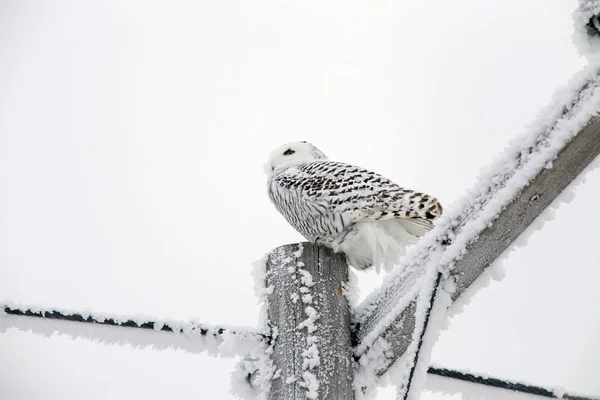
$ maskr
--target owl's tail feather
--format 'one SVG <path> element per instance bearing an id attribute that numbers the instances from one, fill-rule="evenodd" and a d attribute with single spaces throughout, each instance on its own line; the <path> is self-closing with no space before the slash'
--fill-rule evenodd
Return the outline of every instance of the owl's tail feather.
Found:
<path id="1" fill-rule="evenodd" d="M 399 262 L 401 258 L 405 253 L 406 247 L 416 242 L 418 238 L 420 231 L 417 232 L 412 226 L 405 227 L 401 219 L 386 219 L 388 220 L 358 222 L 354 227 L 352 231 L 348 233 L 344 239 L 339 245 L 339 250 L 345 252 L 349 264 L 358 269 L 364 269 L 374 266 L 379 273 L 382 266 L 387 272 L 393 269 Z"/>
<path id="2" fill-rule="evenodd" d="M 404 227 L 404 229 L 410 234 L 419 237 L 423 236 L 433 228 L 433 224 L 431 220 L 420 218 L 408 218 L 404 219 L 400 218 L 395 220 Z"/>

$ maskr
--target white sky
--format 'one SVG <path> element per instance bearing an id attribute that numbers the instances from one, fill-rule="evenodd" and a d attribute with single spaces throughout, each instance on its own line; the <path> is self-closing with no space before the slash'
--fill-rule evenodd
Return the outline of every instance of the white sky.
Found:
<path id="1" fill-rule="evenodd" d="M 268 203 L 262 166 L 272 148 L 291 140 L 308 140 L 320 147 L 330 158 L 357 164 L 382 173 L 403 186 L 431 193 L 448 205 L 472 185 L 478 173 L 550 100 L 551 95 L 585 64 L 571 45 L 573 0 L 385 1 L 157 1 L 5 1 L 0 2 L 0 300 L 117 314 L 142 314 L 186 320 L 196 318 L 214 324 L 256 326 L 257 310 L 250 264 L 278 245 L 303 240 Z M 555 219 L 506 261 L 506 277 L 480 292 L 442 335 L 432 354 L 434 364 L 600 396 L 600 317 L 597 312 L 600 257 L 596 248 L 600 230 L 600 171 L 595 169 L 577 191 L 574 202 L 560 206 Z M 170 350 L 142 350 L 64 337 L 45 338 L 11 328 L 0 336 L 0 396 L 3 400 L 139 398 L 155 399 L 172 397 L 229 399 L 229 377 L 235 361 Z M 359 274 L 365 295 L 377 283 L 375 274 Z M 393 399 L 393 390 L 382 390 L 378 399 Z M 451 398 L 427 393 L 423 399 Z"/>

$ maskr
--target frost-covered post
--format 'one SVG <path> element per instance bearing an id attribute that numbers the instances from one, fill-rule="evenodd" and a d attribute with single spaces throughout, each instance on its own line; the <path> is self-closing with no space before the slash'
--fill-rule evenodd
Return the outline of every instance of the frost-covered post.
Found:
<path id="1" fill-rule="evenodd" d="M 353 384 L 353 359 L 351 351 L 350 313 L 348 303 L 344 294 L 344 286 L 348 279 L 348 267 L 344 256 L 310 243 L 284 245 L 274 250 L 269 254 L 266 267 L 266 286 L 273 291 L 269 294 L 268 316 L 274 338 L 272 358 L 276 371 L 271 387 L 269 398 L 273 400 L 302 399 L 354 399 Z"/>

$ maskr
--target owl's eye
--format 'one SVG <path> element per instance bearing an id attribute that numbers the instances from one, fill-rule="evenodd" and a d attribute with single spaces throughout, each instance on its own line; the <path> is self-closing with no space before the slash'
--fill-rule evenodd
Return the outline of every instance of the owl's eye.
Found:
<path id="1" fill-rule="evenodd" d="M 295 153 L 295 151 L 291 149 L 287 149 L 283 154 L 284 155 L 291 155 Z"/>

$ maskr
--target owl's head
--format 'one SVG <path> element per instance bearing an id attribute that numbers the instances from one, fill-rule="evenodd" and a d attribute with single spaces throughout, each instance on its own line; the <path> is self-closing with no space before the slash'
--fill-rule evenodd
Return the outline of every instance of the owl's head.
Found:
<path id="1" fill-rule="evenodd" d="M 265 166 L 265 171 L 269 177 L 279 173 L 290 167 L 297 166 L 306 163 L 319 160 L 328 160 L 324 153 L 315 146 L 305 141 L 300 142 L 296 142 L 288 143 L 279 147 L 271 153 L 269 160 Z"/>

